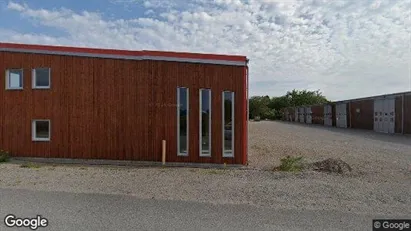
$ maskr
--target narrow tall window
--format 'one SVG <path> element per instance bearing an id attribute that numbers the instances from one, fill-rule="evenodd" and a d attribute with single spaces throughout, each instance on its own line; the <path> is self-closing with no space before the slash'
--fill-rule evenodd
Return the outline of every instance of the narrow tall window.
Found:
<path id="1" fill-rule="evenodd" d="M 10 69 L 6 71 L 6 89 L 12 90 L 16 90 L 23 89 L 23 70 L 21 69 Z"/>
<path id="2" fill-rule="evenodd" d="M 50 68 L 37 68 L 32 70 L 32 88 L 35 89 L 49 89 L 50 87 Z"/>
<path id="3" fill-rule="evenodd" d="M 188 135 L 189 131 L 189 93 L 188 88 L 183 87 L 179 87 L 178 89 L 177 87 L 177 105 L 178 103 L 177 110 L 177 145 L 178 149 L 177 151 L 177 155 L 183 156 L 187 156 L 188 154 L 189 142 L 188 144 L 189 139 Z"/>
<path id="4" fill-rule="evenodd" d="M 223 109 L 222 107 L 223 113 L 223 157 L 234 157 L 234 103 L 234 92 L 224 91 L 223 94 Z"/>
<path id="5" fill-rule="evenodd" d="M 199 128 L 200 132 L 200 156 L 211 156 L 211 90 L 209 89 L 200 89 L 200 124 Z"/>

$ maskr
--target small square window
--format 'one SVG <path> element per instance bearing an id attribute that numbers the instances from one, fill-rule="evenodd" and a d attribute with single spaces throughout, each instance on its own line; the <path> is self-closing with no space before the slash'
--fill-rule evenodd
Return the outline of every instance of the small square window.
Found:
<path id="1" fill-rule="evenodd" d="M 18 90 L 23 89 L 23 70 L 21 69 L 10 69 L 6 71 L 6 89 L 13 90 Z"/>
<path id="2" fill-rule="evenodd" d="M 33 141 L 50 141 L 50 120 L 33 120 L 32 127 L 32 137 Z"/>
<path id="3" fill-rule="evenodd" d="M 33 74 L 32 72 L 33 81 L 32 79 L 33 85 L 33 89 L 49 89 L 50 87 L 50 68 L 35 68 L 37 69 L 33 69 Z"/>

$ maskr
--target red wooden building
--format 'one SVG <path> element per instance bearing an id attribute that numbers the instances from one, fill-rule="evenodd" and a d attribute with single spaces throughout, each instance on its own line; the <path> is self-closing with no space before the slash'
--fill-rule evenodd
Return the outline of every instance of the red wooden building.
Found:
<path id="1" fill-rule="evenodd" d="M 247 164 L 247 139 L 248 59 L 243 56 L 237 56 L 151 51 L 134 51 L 0 43 L 0 69 L 4 74 L 4 87 L 0 87 L 0 148 L 8 150 L 14 157 L 26 157 L 152 161 L 162 161 L 162 140 L 166 141 L 166 162 L 179 162 Z"/>

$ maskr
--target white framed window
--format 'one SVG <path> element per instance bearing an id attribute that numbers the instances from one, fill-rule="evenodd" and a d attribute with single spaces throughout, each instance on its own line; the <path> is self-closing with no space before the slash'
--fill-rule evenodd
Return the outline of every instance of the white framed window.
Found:
<path id="1" fill-rule="evenodd" d="M 22 90 L 23 88 L 23 69 L 7 69 L 6 72 L 6 79 L 5 77 L 6 85 L 6 89 L 9 90 Z"/>
<path id="2" fill-rule="evenodd" d="M 235 122 L 234 111 L 235 107 L 234 106 L 234 92 L 229 91 L 225 91 L 223 92 L 222 107 L 222 112 L 223 130 L 222 128 L 223 136 L 223 157 L 234 157 L 234 120 Z"/>
<path id="3" fill-rule="evenodd" d="M 200 150 L 200 156 L 206 157 L 210 157 L 211 155 L 211 90 L 209 89 L 200 89 L 199 102 L 200 113 L 199 124 L 199 130 L 200 146 L 199 144 Z"/>
<path id="4" fill-rule="evenodd" d="M 180 156 L 188 156 L 189 144 L 189 89 L 185 87 L 178 87 L 177 90 L 177 155 Z"/>
<path id="5" fill-rule="evenodd" d="M 49 89 L 51 86 L 51 69 L 49 68 L 36 68 L 32 70 L 32 88 L 35 89 Z"/>
<path id="6" fill-rule="evenodd" d="M 32 123 L 32 140 L 35 141 L 50 141 L 51 131 L 51 125 L 50 120 L 33 120 Z"/>

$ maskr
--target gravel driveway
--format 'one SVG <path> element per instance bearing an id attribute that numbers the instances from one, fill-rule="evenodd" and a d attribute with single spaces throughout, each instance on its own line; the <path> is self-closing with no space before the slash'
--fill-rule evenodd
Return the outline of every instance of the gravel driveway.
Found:
<path id="1" fill-rule="evenodd" d="M 83 192 L 133 195 L 140 198 L 149 198 L 207 202 L 221 204 L 248 204 L 276 208 L 329 210 L 385 216 L 391 215 L 404 216 L 411 214 L 411 137 L 382 135 L 371 132 L 303 125 L 292 123 L 263 121 L 250 123 L 250 169 L 241 170 L 237 169 L 224 170 L 185 168 L 146 168 L 94 166 L 59 166 L 45 165 L 38 168 L 22 168 L 17 163 L 0 164 L 0 188 L 17 188 L 50 191 Z M 279 163 L 279 159 L 287 155 L 302 155 L 309 161 L 320 160 L 331 157 L 341 158 L 353 167 L 355 173 L 348 175 L 340 175 L 312 172 L 293 173 L 273 172 L 269 170 Z"/>
<path id="2" fill-rule="evenodd" d="M 345 129 L 315 125 L 310 125 L 295 123 L 262 121 L 264 122 L 250 122 L 249 143 L 250 141 L 249 165 L 253 167 L 267 169 L 271 168 L 276 165 L 280 164 L 280 159 L 288 155 L 295 156 L 304 156 L 307 161 L 315 161 L 322 160 L 326 158 L 339 158 L 350 164 L 356 171 L 364 171 L 368 173 L 385 174 L 409 173 L 411 169 L 411 137 L 400 135 L 389 135 L 377 133 L 369 131 L 350 129 Z"/>

